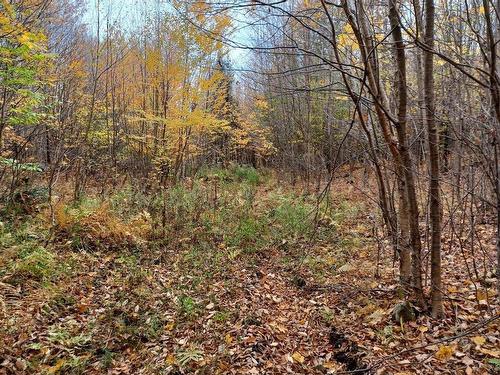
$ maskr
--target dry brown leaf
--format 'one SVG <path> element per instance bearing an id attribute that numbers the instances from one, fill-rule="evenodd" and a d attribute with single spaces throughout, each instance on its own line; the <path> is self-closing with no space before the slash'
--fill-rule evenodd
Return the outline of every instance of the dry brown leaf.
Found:
<path id="1" fill-rule="evenodd" d="M 23 371 L 25 370 L 27 366 L 25 362 L 25 361 L 20 358 L 17 358 L 16 361 L 15 365 L 17 369 Z"/>
<path id="2" fill-rule="evenodd" d="M 477 293 L 477 298 L 479 301 L 483 301 L 487 299 L 487 292 L 484 290 L 478 290 Z"/>
<path id="3" fill-rule="evenodd" d="M 385 315 L 384 311 L 381 309 L 376 309 L 372 314 L 367 317 L 367 319 L 371 325 L 375 325 L 381 322 Z"/>
<path id="4" fill-rule="evenodd" d="M 482 348 L 480 348 L 479 351 L 484 354 L 488 355 L 495 358 L 500 358 L 500 350 L 496 349 L 491 349 L 493 350 Z"/>
<path id="5" fill-rule="evenodd" d="M 330 370 L 336 370 L 339 366 L 339 365 L 333 362 L 325 362 L 324 364 L 323 362 L 323 367 Z"/>
<path id="6" fill-rule="evenodd" d="M 462 359 L 462 363 L 463 363 L 468 366 L 472 365 L 474 362 L 470 357 L 466 356 Z"/>

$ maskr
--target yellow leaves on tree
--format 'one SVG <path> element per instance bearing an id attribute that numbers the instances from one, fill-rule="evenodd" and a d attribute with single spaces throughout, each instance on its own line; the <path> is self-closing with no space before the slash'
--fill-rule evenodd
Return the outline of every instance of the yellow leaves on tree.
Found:
<path id="1" fill-rule="evenodd" d="M 342 33 L 339 34 L 337 43 L 340 48 L 344 48 L 354 50 L 359 50 L 359 46 L 356 40 L 352 27 L 348 24 L 346 24 L 343 29 Z"/>
<path id="2" fill-rule="evenodd" d="M 239 124 L 238 128 L 232 129 L 230 133 L 233 151 L 248 151 L 253 153 L 262 157 L 266 157 L 270 156 L 275 152 L 275 148 L 269 140 L 269 135 L 266 130 L 259 125 L 249 114 L 249 118 L 239 118 Z"/>
<path id="3" fill-rule="evenodd" d="M 267 100 L 265 98 L 261 97 L 257 97 L 255 101 L 255 106 L 258 110 L 262 111 L 266 111 L 269 110 L 269 104 Z"/>
<path id="4" fill-rule="evenodd" d="M 1 3 L 2 12 L 0 12 L 0 37 L 13 45 L 24 46 L 28 49 L 43 49 L 43 44 L 45 43 L 46 39 L 45 35 L 40 32 L 32 32 L 22 21 L 22 17 L 19 17 L 20 14 L 15 10 L 14 6 L 5 0 L 1 0 L 0 5 Z"/>

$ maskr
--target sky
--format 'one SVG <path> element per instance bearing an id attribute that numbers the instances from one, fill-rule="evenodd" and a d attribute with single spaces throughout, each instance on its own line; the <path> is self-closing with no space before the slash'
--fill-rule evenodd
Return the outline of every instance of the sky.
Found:
<path id="1" fill-rule="evenodd" d="M 95 35 L 97 34 L 97 9 L 99 4 L 100 13 L 101 33 L 105 28 L 105 21 L 109 18 L 111 24 L 119 25 L 121 29 L 132 32 L 140 26 L 145 14 L 154 12 L 158 6 L 162 9 L 169 9 L 168 1 L 162 0 L 87 0 L 86 9 L 84 16 L 84 21 L 88 26 L 90 31 Z M 247 50 L 229 47 L 229 55 L 232 65 L 235 69 L 243 69 L 251 52 Z M 230 38 L 247 45 L 249 41 L 248 29 L 243 28 Z"/>
<path id="2" fill-rule="evenodd" d="M 97 10 L 99 5 L 101 20 L 101 25 L 104 25 L 104 21 L 109 14 L 110 23 L 114 24 L 118 24 L 125 30 L 133 31 L 140 23 L 141 15 L 146 11 L 153 11 L 155 0 L 87 0 L 86 11 L 84 14 L 84 20 L 89 26 L 89 28 L 95 35 L 97 27 Z"/>

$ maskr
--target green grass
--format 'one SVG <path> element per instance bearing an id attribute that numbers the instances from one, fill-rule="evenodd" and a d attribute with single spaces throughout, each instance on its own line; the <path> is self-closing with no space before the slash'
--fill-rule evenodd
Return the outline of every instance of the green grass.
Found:
<path id="1" fill-rule="evenodd" d="M 276 221 L 276 226 L 280 228 L 280 235 L 284 237 L 289 236 L 308 235 L 312 229 L 311 223 L 312 219 L 311 214 L 314 208 L 313 204 L 286 194 L 282 195 L 278 195 L 274 198 L 276 207 L 272 210 L 271 220 Z"/>
<path id="2" fill-rule="evenodd" d="M 260 183 L 261 179 L 261 175 L 259 174 L 255 168 L 247 166 L 236 166 L 234 169 L 234 174 L 237 180 L 241 182 L 246 182 L 252 185 L 256 185 Z"/>
<path id="3" fill-rule="evenodd" d="M 190 183 L 180 183 L 170 188 L 148 195 L 130 185 L 112 193 L 109 198 L 110 208 L 109 215 L 119 219 L 125 225 L 137 215 L 142 215 L 153 223 L 153 236 L 142 239 L 149 249 L 159 251 L 168 248 L 180 251 L 182 267 L 193 274 L 201 284 L 218 272 L 226 272 L 231 262 L 236 262 L 246 255 L 265 251 L 286 242 L 286 248 L 293 248 L 297 242 L 309 240 L 313 234 L 319 238 L 329 240 L 334 239 L 338 224 L 353 219 L 359 212 L 359 208 L 343 202 L 325 212 L 332 224 L 315 230 L 313 223 L 316 202 L 313 196 L 301 196 L 275 186 L 271 177 L 249 166 L 232 165 L 228 168 L 203 168 Z M 14 259 L 9 270 L 20 276 L 40 281 L 49 280 L 62 269 L 73 270 L 76 266 L 73 258 L 71 265 L 60 265 L 54 253 L 39 244 L 46 234 L 39 235 L 27 226 L 14 232 L 0 223 L 0 243 L 3 247 L 18 246 Z M 74 249 L 86 248 L 83 243 L 91 241 L 90 251 L 112 248 L 121 255 L 115 260 L 127 270 L 129 285 L 139 284 L 146 276 L 139 266 L 142 248 L 132 249 L 134 253 L 121 251 L 127 244 L 116 249 L 106 245 L 106 238 L 96 238 L 94 242 L 84 228 L 80 228 L 79 220 L 93 214 L 102 204 L 102 198 L 86 197 L 65 207 L 71 221 L 68 233 L 61 233 L 69 238 L 67 242 Z M 353 236 L 344 238 L 337 246 L 347 250 L 361 246 L 361 240 Z M 310 264 L 322 275 L 324 266 L 320 258 Z"/>
<path id="4" fill-rule="evenodd" d="M 78 200 L 73 202 L 69 205 L 65 207 L 65 211 L 77 221 L 81 219 L 90 215 L 98 209 L 102 202 L 101 200 L 96 198 L 84 196 Z"/>
<path id="5" fill-rule="evenodd" d="M 100 359 L 101 365 L 101 367 L 105 370 L 109 369 L 112 365 L 114 357 L 115 357 L 115 353 L 107 349 L 105 349 L 104 348 L 103 353 Z"/>
<path id="6" fill-rule="evenodd" d="M 229 321 L 230 320 L 232 316 L 231 312 L 227 311 L 219 311 L 215 313 L 213 317 L 214 321 L 221 323 L 225 323 Z"/>
<path id="7" fill-rule="evenodd" d="M 54 254 L 45 248 L 40 246 L 36 246 L 32 248 L 24 248 L 19 252 L 19 256 L 17 260 L 12 262 L 10 270 L 13 274 L 13 279 L 19 280 L 20 279 L 31 279 L 37 281 L 47 281 L 58 275 L 59 268 Z"/>

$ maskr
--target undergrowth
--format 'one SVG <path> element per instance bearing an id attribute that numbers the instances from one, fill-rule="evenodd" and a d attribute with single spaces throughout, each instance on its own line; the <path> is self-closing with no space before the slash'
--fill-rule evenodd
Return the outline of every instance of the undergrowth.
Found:
<path id="1" fill-rule="evenodd" d="M 64 265 L 55 252 L 68 250 L 79 252 L 131 252 L 142 258 L 152 249 L 160 253 L 170 250 L 181 251 L 180 265 L 192 270 L 195 275 L 209 275 L 223 271 L 232 262 L 243 256 L 265 252 L 286 242 L 288 246 L 315 238 L 335 239 L 337 224 L 356 215 L 359 209 L 342 203 L 325 211 L 318 227 L 314 226 L 315 199 L 311 197 L 280 189 L 270 175 L 246 166 L 232 166 L 226 169 L 216 168 L 206 168 L 200 171 L 194 179 L 187 183 L 181 183 L 153 194 L 146 194 L 130 185 L 104 198 L 84 197 L 77 202 L 59 203 L 54 209 L 55 226 L 51 229 L 48 210 L 15 225 L 0 223 L 0 243 L 3 255 L 0 265 L 0 275 L 10 274 L 13 280 L 26 278 L 38 281 L 48 281 L 60 272 Z M 351 237 L 345 237 L 339 247 L 359 246 L 358 239 Z"/>
<path id="2" fill-rule="evenodd" d="M 42 340 L 30 349 L 29 368 L 38 369 L 44 353 L 53 350 L 61 354 L 46 365 L 51 371 L 83 372 L 91 356 L 102 364 L 103 369 L 110 367 L 121 348 L 158 340 L 169 330 L 182 329 L 183 324 L 191 324 L 208 312 L 213 314 L 215 323 L 221 326 L 238 316 L 237 312 L 217 307 L 219 301 L 210 294 L 208 286 L 215 280 L 222 281 L 228 294 L 233 292 L 231 274 L 238 264 L 250 268 L 269 253 L 284 250 L 283 259 L 289 259 L 291 266 L 305 266 L 324 276 L 330 268 L 344 263 L 341 257 L 327 258 L 321 256 L 304 258 L 302 250 L 312 238 L 324 240 L 342 247 L 355 246 L 355 238 L 340 243 L 337 237 L 337 228 L 342 221 L 352 219 L 358 212 L 350 207 L 337 206 L 327 210 L 324 206 L 318 227 L 314 223 L 316 204 L 314 197 L 298 194 L 278 186 L 272 176 L 246 166 L 232 166 L 226 169 L 213 168 L 200 171 L 192 180 L 146 194 L 137 187 L 128 186 L 105 197 L 84 197 L 77 202 L 61 202 L 55 206 L 53 217 L 47 209 L 16 222 L 0 223 L 0 278 L 15 287 L 28 285 L 35 289 L 43 319 L 47 319 L 46 330 L 41 333 Z M 59 317 L 86 313 L 90 302 L 84 301 L 87 289 L 104 286 L 109 294 L 91 297 L 100 306 L 89 323 L 82 327 Z M 5 311 L 13 317 L 0 332 L 0 340 L 22 330 L 19 312 Z M 165 307 L 162 300 L 157 300 L 158 287 L 173 307 L 174 315 L 166 317 L 162 312 Z M 174 283 L 158 284 L 158 271 L 178 274 Z M 176 353 L 177 362 L 189 362 L 187 353 Z M 113 333 L 113 341 L 102 348 L 102 339 Z"/>

